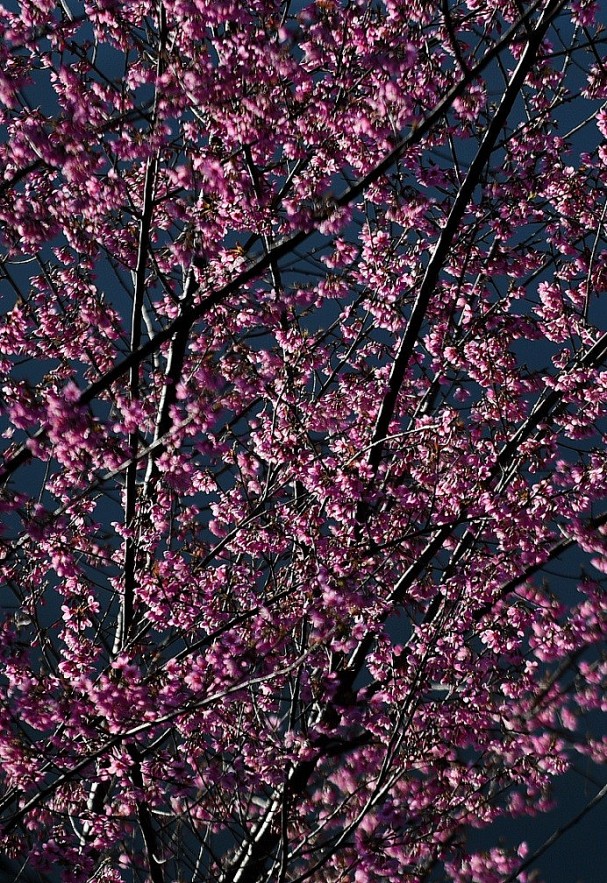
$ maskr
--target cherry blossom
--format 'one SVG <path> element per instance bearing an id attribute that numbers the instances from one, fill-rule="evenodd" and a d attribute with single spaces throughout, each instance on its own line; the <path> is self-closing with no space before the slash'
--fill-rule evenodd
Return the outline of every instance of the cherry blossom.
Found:
<path id="1" fill-rule="evenodd" d="M 553 806 L 551 785 L 580 759 L 597 769 L 606 762 L 607 512 L 607 330 L 602 303 L 607 269 L 605 24 L 595 1 L 255 0 L 21 1 L 0 6 L 0 247 L 1 571 L 4 595 L 0 621 L 0 856 L 46 881 L 269 881 L 453 881 L 459 883 L 528 880 L 542 867 L 532 820 Z M 522 843 L 497 840 L 514 817 L 529 817 L 529 837 Z"/>

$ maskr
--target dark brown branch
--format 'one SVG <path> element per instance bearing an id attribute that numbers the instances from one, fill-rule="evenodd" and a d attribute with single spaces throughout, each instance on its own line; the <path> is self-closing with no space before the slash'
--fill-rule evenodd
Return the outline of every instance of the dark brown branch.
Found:
<path id="1" fill-rule="evenodd" d="M 142 217 L 140 223 L 139 245 L 136 269 L 134 275 L 134 293 L 131 322 L 131 353 L 136 351 L 140 348 L 142 312 L 145 289 L 145 281 L 153 208 L 153 204 L 158 162 L 156 156 L 148 162 L 145 175 Z M 123 593 L 114 650 L 117 654 L 125 644 L 131 626 L 136 582 L 135 576 L 137 552 L 137 540 L 131 533 L 125 540 Z M 137 505 L 137 479 L 139 435 L 138 430 L 129 433 L 128 442 L 130 461 L 126 471 L 125 504 L 125 526 L 132 532 L 134 528 Z M 139 365 L 135 364 L 130 369 L 129 392 L 132 402 L 139 397 Z"/>
<path id="2" fill-rule="evenodd" d="M 409 365 L 412 353 L 420 332 L 443 266 L 473 193 L 480 181 L 483 170 L 490 157 L 502 129 L 512 109 L 526 77 L 534 64 L 543 38 L 553 18 L 560 9 L 562 2 L 549 4 L 542 19 L 533 33 L 514 73 L 455 200 L 448 218 L 427 267 L 391 372 L 388 389 L 381 406 L 374 431 L 373 440 L 368 462 L 376 471 L 381 460 L 385 437 L 395 410 L 397 399 Z M 360 517 L 364 519 L 365 514 L 361 508 Z"/>
<path id="3" fill-rule="evenodd" d="M 131 353 L 83 391 L 78 401 L 79 407 L 85 407 L 110 388 L 112 384 L 156 352 L 175 335 L 186 329 L 188 333 L 192 325 L 207 315 L 210 310 L 223 303 L 244 285 L 258 277 L 275 262 L 289 254 L 319 231 L 316 225 L 309 229 L 301 230 L 283 238 L 264 254 L 254 260 L 232 280 L 212 292 L 199 303 L 186 310 L 150 340 Z M 522 20 L 514 24 L 470 71 L 469 75 L 453 86 L 432 112 L 393 148 L 380 163 L 331 202 L 337 208 L 349 206 L 370 186 L 389 170 L 408 149 L 419 143 L 438 121 L 447 114 L 453 103 L 498 55 L 509 46 L 523 23 Z M 25 444 L 0 468 L 0 482 L 6 481 L 14 472 L 32 458 L 31 449 Z M 47 430 L 43 427 L 32 436 L 35 441 L 42 442 L 47 438 Z M 525 22 L 542 4 L 542 0 L 537 0 L 526 13 Z M 559 0 L 553 7 L 551 17 L 555 16 L 565 4 L 566 0 Z"/>
<path id="4" fill-rule="evenodd" d="M 607 796 L 607 783 L 600 790 L 586 805 L 582 810 L 573 817 L 567 823 L 556 830 L 538 849 L 522 862 L 516 870 L 503 879 L 503 883 L 515 883 L 519 878 L 522 872 L 528 868 L 549 849 L 568 831 L 574 827 Z"/>
<path id="5" fill-rule="evenodd" d="M 150 875 L 152 883 L 164 883 L 165 877 L 163 869 L 162 858 L 159 852 L 159 845 L 150 810 L 144 800 L 137 800 L 137 813 L 139 820 L 139 824 L 144 841 Z M 134 746 L 127 746 L 127 750 L 134 763 L 131 773 L 134 786 L 142 793 L 144 793 L 144 784 L 141 769 L 141 755 Z"/>
<path id="6" fill-rule="evenodd" d="M 463 57 L 455 31 L 454 25 L 449 6 L 449 0 L 442 0 L 442 14 L 449 38 L 450 43 L 459 66 L 463 73 L 467 76 L 469 68 Z"/>

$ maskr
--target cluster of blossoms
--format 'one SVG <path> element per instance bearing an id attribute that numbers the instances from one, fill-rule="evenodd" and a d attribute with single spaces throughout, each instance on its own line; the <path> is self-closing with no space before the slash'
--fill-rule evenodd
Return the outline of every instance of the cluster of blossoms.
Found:
<path id="1" fill-rule="evenodd" d="M 470 830 L 550 808 L 550 783 L 580 755 L 597 765 L 607 762 L 606 737 L 585 722 L 605 711 L 607 610 L 607 324 L 601 302 L 607 282 L 606 188 L 607 70 L 597 4 L 591 0 L 153 0 L 26 0 L 0 7 L 0 400 L 2 533 L 0 537 L 0 856 L 50 882 L 327 881 L 338 883 L 525 880 L 533 858 L 525 843 L 482 851 Z"/>

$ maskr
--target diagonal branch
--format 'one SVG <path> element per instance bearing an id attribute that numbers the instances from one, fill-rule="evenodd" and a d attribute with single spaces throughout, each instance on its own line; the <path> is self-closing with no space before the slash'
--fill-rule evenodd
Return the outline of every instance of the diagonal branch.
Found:
<path id="1" fill-rule="evenodd" d="M 200 302 L 185 310 L 166 327 L 119 362 L 80 394 L 77 405 L 84 408 L 107 390 L 119 379 L 156 352 L 176 335 L 189 329 L 208 314 L 211 309 L 223 303 L 243 286 L 257 278 L 275 262 L 288 255 L 318 232 L 324 218 L 319 218 L 311 228 L 300 230 L 281 239 L 269 250 L 255 259 L 233 279 L 211 292 Z M 350 205 L 397 162 L 406 151 L 420 142 L 449 111 L 453 103 L 502 51 L 510 45 L 520 29 L 542 4 L 543 0 L 536 0 L 524 16 L 509 29 L 503 36 L 463 78 L 454 85 L 426 118 L 412 129 L 371 171 L 349 187 L 339 196 L 329 201 L 336 209 Z M 0 469 L 0 482 L 4 482 L 18 469 L 33 458 L 27 441 Z M 549 5 L 551 21 L 565 5 L 566 0 L 558 0 Z M 34 434 L 32 441 L 42 443 L 47 437 L 47 430 L 43 426 Z"/>
<path id="2" fill-rule="evenodd" d="M 390 375 L 388 389 L 381 405 L 373 436 L 373 447 L 368 459 L 369 465 L 376 471 L 381 460 L 386 435 L 395 410 L 397 399 L 409 365 L 410 360 L 445 261 L 455 237 L 460 229 L 460 224 L 474 191 L 481 179 L 482 173 L 492 153 L 499 136 L 519 94 L 524 81 L 534 64 L 543 38 L 551 22 L 562 6 L 561 2 L 549 4 L 536 28 L 531 34 L 525 49 L 458 193 L 448 218 L 427 267 Z M 366 513 L 360 511 L 361 521 Z"/>
<path id="3" fill-rule="evenodd" d="M 503 883 L 514 883 L 519 879 L 521 874 L 528 868 L 547 851 L 568 831 L 574 827 L 607 796 L 607 783 L 597 793 L 586 805 L 582 810 L 573 817 L 566 823 L 560 827 L 533 853 L 524 860 L 515 871 L 504 878 Z"/>

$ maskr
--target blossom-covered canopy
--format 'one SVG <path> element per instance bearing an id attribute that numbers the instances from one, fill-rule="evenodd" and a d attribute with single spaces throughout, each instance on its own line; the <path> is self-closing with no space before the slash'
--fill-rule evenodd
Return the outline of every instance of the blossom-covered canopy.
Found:
<path id="1" fill-rule="evenodd" d="M 8 0 L 0 10 L 0 473 L 2 613 L 0 624 L 0 853 L 11 869 L 39 880 L 263 883 L 450 880 L 465 883 L 529 879 L 526 843 L 480 852 L 469 833 L 499 819 L 548 809 L 551 781 L 581 755 L 600 765 L 607 757 L 600 721 L 606 680 L 607 466 L 605 439 L 607 332 L 607 63 L 598 5 L 587 0 L 94 0 Z"/>

